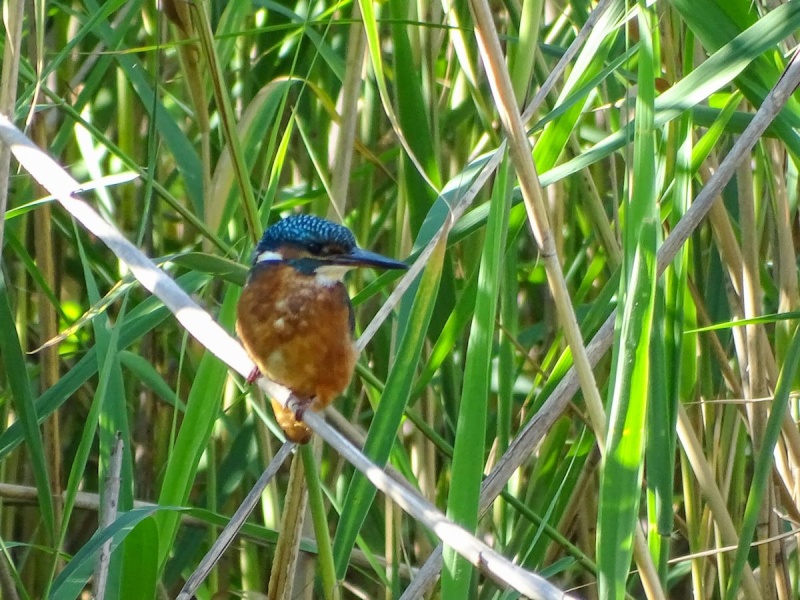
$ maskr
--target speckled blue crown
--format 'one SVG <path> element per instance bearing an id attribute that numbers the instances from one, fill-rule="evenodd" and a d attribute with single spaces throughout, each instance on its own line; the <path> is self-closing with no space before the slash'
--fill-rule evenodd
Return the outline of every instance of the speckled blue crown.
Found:
<path id="1" fill-rule="evenodd" d="M 282 245 L 291 244 L 305 247 L 315 244 L 327 244 L 334 243 L 342 246 L 345 251 L 349 251 L 356 246 L 355 238 L 349 229 L 343 226 L 313 215 L 292 215 L 267 228 L 255 251 L 255 256 L 265 251 L 275 250 Z"/>

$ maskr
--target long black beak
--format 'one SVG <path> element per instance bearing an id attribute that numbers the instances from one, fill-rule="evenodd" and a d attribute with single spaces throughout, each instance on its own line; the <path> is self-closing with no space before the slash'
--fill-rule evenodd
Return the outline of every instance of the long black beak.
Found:
<path id="1" fill-rule="evenodd" d="M 370 251 L 355 247 L 352 251 L 346 254 L 332 258 L 331 262 L 356 267 L 371 267 L 383 269 L 407 269 L 408 267 L 405 263 Z"/>

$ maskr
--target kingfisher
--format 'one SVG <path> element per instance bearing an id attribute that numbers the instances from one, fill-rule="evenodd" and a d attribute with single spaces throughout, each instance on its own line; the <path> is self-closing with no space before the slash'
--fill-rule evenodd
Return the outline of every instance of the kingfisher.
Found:
<path id="1" fill-rule="evenodd" d="M 342 278 L 349 270 L 359 267 L 387 269 L 407 269 L 405 263 L 359 248 L 351 231 L 346 227 L 312 215 L 292 215 L 267 228 L 254 252 L 248 277 L 237 306 L 236 332 L 255 365 L 246 381 L 250 384 L 263 374 L 289 389 L 298 402 L 290 408 L 271 400 L 276 419 L 290 441 L 303 444 L 311 439 L 311 431 L 301 418 L 307 408 L 317 411 L 323 409 L 347 388 L 352 377 L 357 357 L 354 341 L 354 311 Z"/>

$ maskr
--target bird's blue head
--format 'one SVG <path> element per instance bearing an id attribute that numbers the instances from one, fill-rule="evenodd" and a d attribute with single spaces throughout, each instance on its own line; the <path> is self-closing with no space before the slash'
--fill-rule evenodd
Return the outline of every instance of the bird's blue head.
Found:
<path id="1" fill-rule="evenodd" d="M 312 215 L 292 215 L 269 227 L 262 237 L 253 255 L 253 267 L 263 263 L 288 264 L 305 274 L 315 274 L 327 280 L 339 281 L 347 270 L 363 266 L 387 269 L 406 269 L 407 265 L 402 262 L 359 248 L 351 231 L 346 227 Z"/>

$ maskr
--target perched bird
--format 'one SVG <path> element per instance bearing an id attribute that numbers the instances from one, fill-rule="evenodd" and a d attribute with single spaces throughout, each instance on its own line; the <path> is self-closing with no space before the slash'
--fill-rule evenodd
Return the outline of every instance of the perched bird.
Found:
<path id="1" fill-rule="evenodd" d="M 305 409 L 321 410 L 346 389 L 352 377 L 357 356 L 353 338 L 354 324 L 353 308 L 342 278 L 348 270 L 358 267 L 373 267 L 387 269 L 406 269 L 405 263 L 357 247 L 353 234 L 345 227 L 312 215 L 296 215 L 285 218 L 267 229 L 256 248 L 247 281 L 237 306 L 237 334 L 256 366 L 247 380 L 250 384 L 262 374 L 290 389 L 299 402 L 291 408 L 272 402 L 277 421 L 289 439 L 298 443 L 308 443 L 312 431 L 301 421 Z"/>

